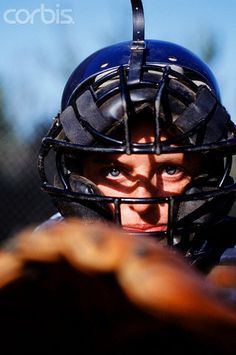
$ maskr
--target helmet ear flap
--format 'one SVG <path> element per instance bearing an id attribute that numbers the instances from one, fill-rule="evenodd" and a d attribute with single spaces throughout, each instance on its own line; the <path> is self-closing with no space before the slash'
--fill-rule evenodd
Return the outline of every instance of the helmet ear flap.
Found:
<path id="1" fill-rule="evenodd" d="M 68 180 L 71 192 L 82 194 L 85 198 L 80 200 L 79 202 L 75 202 L 68 197 L 63 196 L 54 198 L 53 201 L 56 207 L 59 211 L 64 217 L 77 217 L 83 219 L 89 220 L 104 221 L 110 221 L 114 220 L 113 215 L 111 208 L 107 202 L 103 201 L 94 201 L 86 199 L 86 195 L 90 196 L 95 195 L 104 196 L 100 189 L 91 181 L 84 177 L 74 173 L 71 173 Z M 57 176 L 55 176 L 54 181 L 55 186 L 62 187 L 62 184 Z"/>
<path id="2" fill-rule="evenodd" d="M 90 180 L 80 175 L 75 173 L 71 173 L 69 177 L 69 182 L 71 189 L 73 192 L 85 194 L 90 195 L 92 194 L 97 195 L 103 195 L 102 191 Z"/>

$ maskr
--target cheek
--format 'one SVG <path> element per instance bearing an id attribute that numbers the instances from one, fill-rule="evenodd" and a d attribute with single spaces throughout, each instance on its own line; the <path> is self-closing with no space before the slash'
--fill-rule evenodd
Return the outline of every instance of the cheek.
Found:
<path id="1" fill-rule="evenodd" d="M 164 196 L 167 196 L 171 194 L 175 195 L 182 194 L 184 191 L 186 187 L 191 181 L 191 177 L 189 176 L 184 178 L 179 181 L 174 182 L 168 181 L 163 181 L 162 183 L 162 187 L 160 193 L 162 192 Z"/>
<path id="2" fill-rule="evenodd" d="M 157 182 L 155 178 L 155 186 L 153 183 L 152 188 L 152 197 L 157 196 L 167 196 L 172 194 L 175 195 L 181 194 L 184 192 L 185 188 L 191 181 L 191 177 L 189 176 L 187 177 L 186 177 L 180 181 L 172 182 L 174 181 L 164 181 L 161 179 L 162 180 Z M 111 196 L 113 196 L 126 197 L 131 195 L 126 191 L 124 190 L 122 193 L 122 189 L 116 190 L 118 189 L 114 189 L 112 186 L 101 184 L 103 183 L 97 183 L 95 182 L 100 190 L 102 191 L 104 195 Z"/>
<path id="3" fill-rule="evenodd" d="M 109 196 L 116 196 L 123 197 L 127 195 L 128 194 L 122 193 L 120 190 L 119 192 L 113 188 L 105 185 L 104 184 L 100 184 L 98 183 L 97 185 L 100 190 L 101 190 L 104 195 Z"/>

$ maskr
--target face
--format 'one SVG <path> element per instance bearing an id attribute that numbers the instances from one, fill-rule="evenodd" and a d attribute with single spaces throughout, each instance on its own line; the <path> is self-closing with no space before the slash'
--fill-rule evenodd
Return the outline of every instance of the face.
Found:
<path id="1" fill-rule="evenodd" d="M 199 173 L 199 157 L 195 156 L 186 155 L 182 153 L 175 153 L 173 154 L 163 154 L 159 155 L 137 154 L 130 155 L 122 154 L 104 155 L 94 154 L 84 161 L 83 165 L 84 169 L 84 176 L 93 181 L 106 196 L 118 197 L 141 198 L 166 197 L 172 195 L 178 195 L 183 193 L 186 187 L 197 173 Z M 166 202 L 159 204 L 121 204 L 121 220 L 123 228 L 129 232 L 152 231 L 164 231 L 167 229 L 168 215 L 168 206 Z M 141 124 L 132 131 L 132 140 L 139 143 L 146 143 L 154 141 L 153 128 L 150 126 Z M 167 137 L 163 134 L 160 139 L 165 140 Z M 110 207 L 114 210 L 114 206 Z"/>

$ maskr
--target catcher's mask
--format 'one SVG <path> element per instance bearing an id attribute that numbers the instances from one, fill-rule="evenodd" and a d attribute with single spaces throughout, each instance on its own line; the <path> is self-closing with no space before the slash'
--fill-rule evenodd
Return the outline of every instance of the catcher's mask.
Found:
<path id="1" fill-rule="evenodd" d="M 63 93 L 61 111 L 56 117 L 50 130 L 43 140 L 39 157 L 39 170 L 42 182 L 42 188 L 52 196 L 57 207 L 63 216 L 76 216 L 88 219 L 100 219 L 121 223 L 121 205 L 126 204 L 168 204 L 168 221 L 167 230 L 160 232 L 146 232 L 145 235 L 165 237 L 169 244 L 182 243 L 187 235 L 221 219 L 229 212 L 234 199 L 235 185 L 230 175 L 232 160 L 236 145 L 235 127 L 224 107 L 221 105 L 218 87 L 214 77 L 207 65 L 187 49 L 175 44 L 156 40 L 145 40 L 143 10 L 141 1 L 132 0 L 133 16 L 133 41 L 119 43 L 98 51 L 82 62 L 73 72 L 66 85 Z M 201 154 L 206 164 L 206 169 L 187 186 L 184 195 L 158 196 L 150 198 L 128 198 L 116 196 L 104 196 L 95 184 L 83 176 L 83 167 L 80 163 L 85 152 L 87 156 L 91 152 L 106 154 L 165 154 L 181 152 L 186 153 Z M 146 118 L 153 121 L 155 141 L 147 143 L 132 142 L 132 128 L 144 113 Z M 168 133 L 168 139 L 163 141 L 159 138 L 162 131 Z M 55 173 L 49 174 L 55 161 Z M 115 213 L 109 208 L 113 203 Z"/>

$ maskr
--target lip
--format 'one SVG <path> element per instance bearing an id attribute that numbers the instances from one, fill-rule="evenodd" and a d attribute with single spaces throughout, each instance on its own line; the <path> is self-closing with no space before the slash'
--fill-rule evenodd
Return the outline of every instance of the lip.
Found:
<path id="1" fill-rule="evenodd" d="M 123 226 L 123 229 L 128 232 L 162 232 L 167 230 L 167 226 L 163 224 L 161 225 L 152 226 L 148 225 L 136 224 L 138 225 L 127 225 Z"/>

